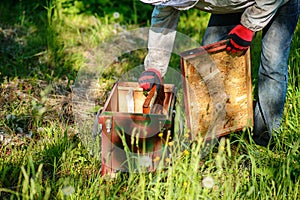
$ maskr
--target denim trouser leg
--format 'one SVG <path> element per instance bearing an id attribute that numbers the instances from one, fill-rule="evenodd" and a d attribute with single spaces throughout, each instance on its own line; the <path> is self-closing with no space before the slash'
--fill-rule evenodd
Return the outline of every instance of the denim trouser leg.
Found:
<path id="1" fill-rule="evenodd" d="M 281 121 L 286 95 L 288 79 L 288 60 L 291 42 L 298 19 L 299 15 L 299 0 L 292 0 L 281 7 L 269 25 L 263 29 L 262 44 L 261 61 L 258 76 L 258 101 L 255 107 L 254 114 L 254 134 L 253 138 L 256 143 L 260 145 L 267 146 L 272 136 L 272 132 L 278 130 Z"/>
<path id="2" fill-rule="evenodd" d="M 258 101 L 255 107 L 254 114 L 254 134 L 253 138 L 256 143 L 260 145 L 267 146 L 271 137 L 273 130 L 277 130 L 279 128 L 284 106 L 287 88 L 288 64 L 288 59 L 291 41 L 299 16 L 299 0 L 292 0 L 281 7 L 270 23 L 263 30 L 261 60 L 258 77 Z M 201 44 L 206 45 L 226 38 L 229 31 L 238 23 L 236 19 L 238 17 L 231 14 L 225 15 L 212 15 Z M 222 20 L 227 19 L 228 22 L 233 22 L 222 25 Z"/>
<path id="3" fill-rule="evenodd" d="M 221 40 L 227 39 L 228 35 L 229 32 L 238 24 L 239 24 L 241 16 L 242 13 L 237 13 L 233 14 L 211 14 L 210 20 L 209 21 L 208 26 L 202 39 L 202 46 L 217 42 Z"/>

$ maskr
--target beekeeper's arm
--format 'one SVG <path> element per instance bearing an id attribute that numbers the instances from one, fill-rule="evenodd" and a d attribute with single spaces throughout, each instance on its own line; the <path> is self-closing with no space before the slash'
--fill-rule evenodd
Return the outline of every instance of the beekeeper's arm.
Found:
<path id="1" fill-rule="evenodd" d="M 162 81 L 162 77 L 166 74 L 171 55 L 176 34 L 176 30 L 178 23 L 180 11 L 172 7 L 166 6 L 160 6 L 158 5 L 154 7 L 152 15 L 151 22 L 151 26 L 149 32 L 148 53 L 144 61 L 145 71 L 141 75 L 139 80 L 140 86 L 146 90 L 151 89 L 152 85 L 158 80 Z M 161 84 L 160 82 L 155 84 Z"/>

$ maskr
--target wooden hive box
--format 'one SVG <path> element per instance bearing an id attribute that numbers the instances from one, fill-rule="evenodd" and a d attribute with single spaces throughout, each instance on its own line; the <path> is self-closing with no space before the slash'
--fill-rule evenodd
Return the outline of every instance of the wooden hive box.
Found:
<path id="1" fill-rule="evenodd" d="M 183 52 L 181 55 L 181 66 L 183 74 L 183 81 L 186 111 L 187 115 L 187 125 L 190 129 L 192 138 L 200 135 L 205 138 L 219 137 L 242 129 L 253 125 L 252 87 L 251 76 L 250 50 L 248 50 L 244 56 L 234 57 L 228 54 L 225 49 L 227 41 L 222 41 L 213 44 Z"/>
<path id="2" fill-rule="evenodd" d="M 113 173 L 120 171 L 129 171 L 133 168 L 137 168 L 142 167 L 149 171 L 154 171 L 162 159 L 165 152 L 165 142 L 168 141 L 167 135 L 173 135 L 173 110 L 175 102 L 174 87 L 172 84 L 165 84 L 155 98 L 151 98 L 148 102 L 152 90 L 146 98 L 143 91 L 139 86 L 137 82 L 117 82 L 114 86 L 100 114 L 98 121 L 102 129 L 102 139 L 101 143 L 102 153 L 102 175 Z M 151 109 L 145 109 L 145 104 L 150 104 Z M 159 135 L 161 132 L 163 136 Z"/>

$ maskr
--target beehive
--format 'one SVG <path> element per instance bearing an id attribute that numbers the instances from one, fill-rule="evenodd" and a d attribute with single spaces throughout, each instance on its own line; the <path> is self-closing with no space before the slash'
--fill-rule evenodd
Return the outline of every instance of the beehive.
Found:
<path id="1" fill-rule="evenodd" d="M 233 57 L 226 52 L 226 41 L 222 41 L 217 43 L 183 52 L 181 55 L 181 66 L 183 74 L 183 81 L 185 97 L 185 104 L 187 116 L 187 124 L 191 132 L 191 138 L 200 135 L 207 138 L 215 137 L 219 137 L 242 129 L 253 125 L 253 120 L 252 91 L 251 74 L 250 49 L 245 55 Z"/>
<path id="2" fill-rule="evenodd" d="M 167 157 L 165 146 L 166 141 L 168 140 L 167 135 L 171 136 L 173 133 L 173 110 L 175 102 L 174 86 L 170 84 L 166 84 L 161 87 L 154 102 L 149 104 L 147 97 L 139 86 L 137 82 L 117 82 L 114 86 L 103 108 L 99 117 L 99 123 L 102 128 L 102 175 L 119 171 L 128 171 L 142 167 L 149 171 L 155 171 L 163 157 L 163 152 Z M 147 106 L 151 105 L 150 111 L 144 107 L 145 101 Z"/>

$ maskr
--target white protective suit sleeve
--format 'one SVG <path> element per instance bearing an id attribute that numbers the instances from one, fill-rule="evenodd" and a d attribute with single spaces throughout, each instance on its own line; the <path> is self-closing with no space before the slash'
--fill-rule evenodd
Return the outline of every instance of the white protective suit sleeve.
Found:
<path id="1" fill-rule="evenodd" d="M 154 68 L 160 71 L 162 78 L 166 74 L 171 55 L 176 35 L 176 30 L 179 18 L 179 13 L 180 11 L 172 7 L 166 6 L 155 6 L 153 11 L 152 16 L 151 26 L 149 32 L 148 49 L 148 53 L 144 61 L 145 70 L 150 68 Z"/>
<path id="2" fill-rule="evenodd" d="M 246 27 L 254 31 L 259 31 L 263 29 L 270 21 L 274 16 L 279 7 L 283 5 L 290 0 L 236 0 L 232 1 L 226 0 L 168 0 L 170 1 L 161 0 L 159 4 L 161 6 L 176 8 L 178 10 L 184 10 L 189 9 L 192 7 L 211 13 L 218 14 L 225 14 L 232 13 L 243 12 L 243 15 L 241 19 L 241 23 Z M 166 11 L 171 11 L 167 9 L 161 10 L 163 9 L 158 8 L 157 11 L 162 10 L 166 15 Z M 160 16 L 160 13 L 157 13 L 156 16 Z"/>
<path id="3" fill-rule="evenodd" d="M 287 0 L 256 0 L 254 5 L 251 6 L 247 8 L 246 9 L 243 13 L 242 17 L 241 18 L 241 24 L 253 31 L 259 31 L 263 29 L 271 20 L 275 15 L 280 6 L 281 6 L 289 1 Z"/>

